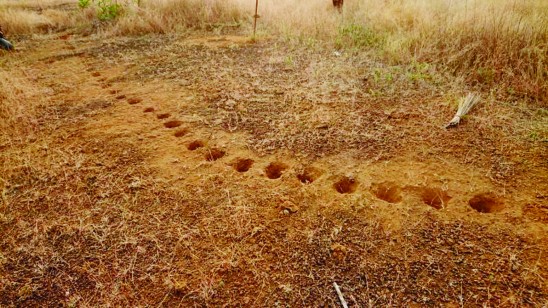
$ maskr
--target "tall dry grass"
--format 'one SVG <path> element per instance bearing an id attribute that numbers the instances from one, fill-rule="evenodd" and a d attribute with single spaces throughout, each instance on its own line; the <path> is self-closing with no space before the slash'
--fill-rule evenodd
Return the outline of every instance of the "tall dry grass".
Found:
<path id="1" fill-rule="evenodd" d="M 395 0 L 387 1 L 365 0 L 347 1 L 342 15 L 332 8 L 331 1 L 323 0 L 295 1 L 289 0 L 261 0 L 259 10 L 259 33 L 277 35 L 302 41 L 331 42 L 338 48 L 372 51 L 383 59 L 398 64 L 422 62 L 439 65 L 464 78 L 470 83 L 490 86 L 503 82 L 509 85 L 508 90 L 541 99 L 548 94 L 548 13 L 548 2 L 541 0 L 467 0 L 463 1 L 441 0 Z M 133 9 L 122 17 L 113 29 L 119 35 L 149 32 L 170 32 L 190 28 L 205 28 L 212 24 L 242 23 L 246 33 L 249 33 L 255 1 L 247 0 L 188 0 L 143 0 L 141 8 Z"/>
<path id="2" fill-rule="evenodd" d="M 122 16 L 111 29 L 111 33 L 119 35 L 135 35 L 149 32 L 160 33 L 178 32 L 190 29 L 210 29 L 216 26 L 229 25 L 235 25 L 240 23 L 247 19 L 246 11 L 241 4 L 237 1 L 207 0 L 209 1 L 197 0 L 142 0 L 140 6 L 132 5 L 125 6 L 125 11 Z"/>
<path id="3" fill-rule="evenodd" d="M 516 92 L 538 98 L 548 95 L 548 13 L 548 0 L 466 0 L 462 1 L 444 0 L 355 0 L 346 2 L 343 14 L 338 14 L 329 0 L 294 1 L 290 0 L 261 0 L 259 10 L 259 33 L 310 42 L 322 42 L 333 43 L 336 48 L 371 51 L 386 61 L 398 64 L 423 63 L 438 64 L 474 84 L 495 85 L 503 81 L 509 85 L 508 92 Z M 117 20 L 102 28 L 111 35 L 137 35 L 145 33 L 169 33 L 185 31 L 189 29 L 222 29 L 227 26 L 240 25 L 243 32 L 249 34 L 255 2 L 251 0 L 141 0 L 138 7 L 134 1 L 126 5 Z M 85 10 L 66 10 L 67 6 L 76 7 L 76 1 L 63 2 L 59 0 L 21 1 L 9 0 L 0 6 L 0 19 L 8 33 L 29 33 L 60 30 L 70 27 L 87 28 L 95 16 L 93 8 Z"/>
<path id="4" fill-rule="evenodd" d="M 342 15 L 337 14 L 328 1 L 316 0 L 298 2 L 286 0 L 264 0 L 262 5 L 263 29 L 280 33 L 292 38 L 329 40 L 338 46 L 374 51 L 384 59 L 400 63 L 423 62 L 439 64 L 475 83 L 491 85 L 503 81 L 511 81 L 513 88 L 508 89 L 539 98 L 547 95 L 548 65 L 548 1 L 538 0 L 470 0 L 462 1 L 440 0 L 399 0 L 385 1 L 365 0 L 347 1 Z"/>
<path id="5" fill-rule="evenodd" d="M 7 35 L 14 36 L 61 31 L 79 26 L 83 24 L 89 24 L 90 19 L 89 12 L 85 12 L 76 10 L 77 6 L 75 1 L 59 0 L 24 0 L 20 1 L 10 0 L 0 2 L 0 23 Z"/>

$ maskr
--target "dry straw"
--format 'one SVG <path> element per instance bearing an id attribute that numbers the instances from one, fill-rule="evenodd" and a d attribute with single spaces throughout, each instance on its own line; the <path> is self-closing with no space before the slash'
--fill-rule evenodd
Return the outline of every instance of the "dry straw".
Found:
<path id="1" fill-rule="evenodd" d="M 480 99 L 480 95 L 473 93 L 469 93 L 466 97 L 462 99 L 459 103 L 458 109 L 456 114 L 453 118 L 446 126 L 446 128 L 454 127 L 455 126 L 459 124 L 462 117 L 463 117 L 470 111 L 472 107 L 478 103 Z"/>

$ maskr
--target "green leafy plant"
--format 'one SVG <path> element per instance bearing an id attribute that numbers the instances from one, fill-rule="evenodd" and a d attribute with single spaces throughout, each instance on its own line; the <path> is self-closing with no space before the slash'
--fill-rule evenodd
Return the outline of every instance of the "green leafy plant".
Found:
<path id="1" fill-rule="evenodd" d="M 98 0 L 97 4 L 99 11 L 98 18 L 103 21 L 110 20 L 112 20 L 116 18 L 121 14 L 123 7 L 119 4 L 110 0 Z"/>
<path id="2" fill-rule="evenodd" d="M 82 9 L 88 8 L 91 5 L 92 1 L 93 0 L 78 0 L 78 6 Z"/>
<path id="3" fill-rule="evenodd" d="M 384 38 L 382 34 L 364 25 L 352 23 L 352 24 L 345 25 L 340 28 L 336 41 L 337 47 L 342 47 L 346 46 L 359 48 L 368 47 L 373 47 L 380 46 L 384 42 Z"/>
<path id="4" fill-rule="evenodd" d="M 124 5 L 120 4 L 115 0 L 78 0 L 78 4 L 81 9 L 89 8 L 94 3 L 98 12 L 97 16 L 99 20 L 104 21 L 111 20 L 115 19 L 120 16 L 123 11 Z"/>
<path id="5" fill-rule="evenodd" d="M 287 56 L 284 60 L 284 63 L 288 66 L 293 66 L 294 64 L 294 60 L 292 56 L 291 55 Z"/>
<path id="6" fill-rule="evenodd" d="M 424 62 L 419 62 L 413 61 L 406 75 L 411 81 L 427 80 L 431 80 L 432 79 L 432 75 L 430 73 L 430 66 L 428 63 Z"/>

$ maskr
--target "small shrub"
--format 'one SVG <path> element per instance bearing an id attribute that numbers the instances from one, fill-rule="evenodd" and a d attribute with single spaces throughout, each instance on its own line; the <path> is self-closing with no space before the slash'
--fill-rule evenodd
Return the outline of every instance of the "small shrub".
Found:
<path id="1" fill-rule="evenodd" d="M 78 0 L 78 6 L 82 9 L 88 8 L 91 4 L 92 0 Z"/>
<path id="2" fill-rule="evenodd" d="M 102 21 L 106 21 L 115 19 L 120 16 L 124 8 L 124 5 L 118 3 L 113 0 L 78 0 L 78 4 L 81 9 L 85 9 L 89 7 L 93 4 L 95 4 L 97 11 L 97 18 Z"/>
<path id="3" fill-rule="evenodd" d="M 357 48 L 370 47 L 377 47 L 383 44 L 384 38 L 380 33 L 366 26 L 352 23 L 348 25 L 342 26 L 339 31 L 336 41 L 337 47 L 353 47 Z"/>
<path id="4" fill-rule="evenodd" d="M 116 3 L 111 0 L 98 0 L 97 4 L 99 9 L 98 18 L 102 21 L 112 20 L 118 17 L 121 13 L 123 8 L 120 4 Z"/>
<path id="5" fill-rule="evenodd" d="M 415 61 L 411 63 L 409 71 L 406 74 L 409 80 L 412 81 L 426 80 L 430 80 L 432 79 L 432 75 L 430 73 L 430 66 L 428 63 L 422 62 L 417 62 Z"/>

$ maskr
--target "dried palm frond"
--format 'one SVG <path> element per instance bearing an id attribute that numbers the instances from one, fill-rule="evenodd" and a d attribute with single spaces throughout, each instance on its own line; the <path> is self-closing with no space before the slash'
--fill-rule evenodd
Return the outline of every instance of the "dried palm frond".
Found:
<path id="1" fill-rule="evenodd" d="M 462 117 L 468 113 L 472 107 L 478 103 L 480 99 L 479 95 L 474 93 L 470 93 L 464 98 L 463 98 L 459 104 L 457 112 L 453 119 L 444 127 L 446 128 L 453 127 L 459 124 Z"/>

